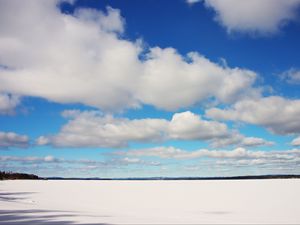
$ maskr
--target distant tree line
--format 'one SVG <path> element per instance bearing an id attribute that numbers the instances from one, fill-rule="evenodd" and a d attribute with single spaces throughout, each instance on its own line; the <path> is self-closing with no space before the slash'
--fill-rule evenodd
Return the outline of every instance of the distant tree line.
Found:
<path id="1" fill-rule="evenodd" d="M 19 173 L 10 172 L 0 171 L 0 180 L 8 180 L 25 179 L 40 179 L 39 177 L 33 174 Z"/>

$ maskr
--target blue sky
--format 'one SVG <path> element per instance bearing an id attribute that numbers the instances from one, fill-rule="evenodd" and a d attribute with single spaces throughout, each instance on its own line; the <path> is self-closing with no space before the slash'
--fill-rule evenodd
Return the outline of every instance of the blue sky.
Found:
<path id="1" fill-rule="evenodd" d="M 300 62 L 300 1 L 258 0 L 248 3 L 236 0 L 211 0 L 195 1 L 191 0 L 165 1 L 152 0 L 106 1 L 79 0 L 75 1 L 53 0 L 46 1 L 28 0 L 22 2 L 3 0 L 0 5 L 0 170 L 6 170 L 33 173 L 41 176 L 120 177 L 187 176 L 225 176 L 255 174 L 299 174 L 300 157 Z"/>

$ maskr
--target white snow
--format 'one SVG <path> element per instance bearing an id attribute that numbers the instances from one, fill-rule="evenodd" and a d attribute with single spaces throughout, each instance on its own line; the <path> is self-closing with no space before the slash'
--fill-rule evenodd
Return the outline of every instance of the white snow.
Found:
<path id="1" fill-rule="evenodd" d="M 278 179 L 274 180 L 257 180 L 189 181 L 64 181 L 30 180 L 0 181 L 0 224 L 58 225 L 71 224 L 169 224 L 231 223 L 243 223 L 300 224 L 300 179 L 293 179 L 285 180 Z"/>

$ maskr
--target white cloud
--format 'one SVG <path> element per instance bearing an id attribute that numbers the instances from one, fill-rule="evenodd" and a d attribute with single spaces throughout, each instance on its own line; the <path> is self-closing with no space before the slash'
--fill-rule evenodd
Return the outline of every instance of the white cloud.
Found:
<path id="1" fill-rule="evenodd" d="M 297 158 L 287 159 L 252 159 L 232 160 L 220 160 L 215 163 L 218 165 L 220 165 L 224 167 L 224 166 L 228 168 L 228 167 L 232 166 L 236 168 L 245 167 L 254 168 L 259 169 L 257 168 L 262 168 L 266 169 L 267 168 L 272 169 L 272 171 L 276 171 L 285 170 L 289 172 L 287 173 L 291 173 L 291 171 L 296 171 L 299 167 L 300 162 L 300 158 L 298 156 Z"/>
<path id="2" fill-rule="evenodd" d="M 2 114 L 6 115 L 13 114 L 14 112 L 15 107 L 20 103 L 20 100 L 18 96 L 14 95 L 10 95 L 3 93 L 1 94 L 0 92 L 0 115 Z"/>
<path id="3" fill-rule="evenodd" d="M 205 120 L 202 119 L 201 116 L 195 114 L 189 111 L 185 112 L 175 113 L 169 123 L 168 131 L 168 135 L 171 139 L 188 140 L 209 140 L 215 138 L 224 138 L 230 136 L 229 131 L 226 124 L 218 122 Z"/>
<path id="4" fill-rule="evenodd" d="M 300 5 L 300 0 L 253 0 L 249 1 L 233 0 L 204 0 L 205 6 L 214 10 L 216 14 L 215 19 L 217 21 L 226 28 L 229 33 L 233 31 L 246 32 L 256 33 L 263 34 L 270 34 L 278 32 L 281 28 L 289 22 L 296 20 L 297 16 L 297 10 Z"/>
<path id="5" fill-rule="evenodd" d="M 291 100 L 276 96 L 271 96 L 258 99 L 247 100 L 243 100 L 236 103 L 231 107 L 226 109 L 212 108 L 206 111 L 206 116 L 216 119 L 221 120 L 225 120 L 240 121 L 252 124 L 260 125 L 265 127 L 269 130 L 275 133 L 280 134 L 295 134 L 300 133 L 300 100 Z"/>
<path id="6" fill-rule="evenodd" d="M 139 99 L 144 103 L 153 105 L 159 108 L 172 110 L 193 105 L 198 102 L 212 97 L 222 102 L 229 103 L 245 98 L 251 98 L 260 94 L 259 90 L 252 87 L 258 75 L 252 71 L 243 69 L 223 67 L 210 61 L 206 58 L 194 52 L 190 53 L 185 57 L 177 53 L 175 49 L 171 48 L 162 49 L 157 47 L 150 49 L 147 60 L 143 63 L 144 67 L 143 77 L 141 75 L 141 84 L 138 91 Z M 168 96 L 163 98 L 161 96 Z"/>
<path id="7" fill-rule="evenodd" d="M 95 10 L 96 9 L 80 9 L 75 12 L 75 17 L 77 17 L 84 21 L 86 23 L 95 23 L 97 24 L 102 28 L 100 29 L 108 32 L 112 32 L 123 33 L 124 31 L 124 22 L 120 15 L 120 11 L 116 9 L 110 8 L 112 7 L 107 7 L 107 14 L 104 14 L 103 12 Z"/>
<path id="8" fill-rule="evenodd" d="M 197 53 L 190 53 L 186 56 L 182 56 L 172 48 L 163 49 L 158 47 L 144 48 L 140 40 L 134 42 L 122 38 L 124 31 L 124 20 L 117 9 L 107 8 L 106 12 L 87 9 L 79 9 L 72 15 L 62 14 L 56 6 L 59 0 L 46 1 L 32 0 L 24 1 L 12 0 L 0 2 L 0 64 L 10 69 L 0 68 L 0 92 L 25 96 L 31 96 L 44 98 L 59 103 L 80 103 L 109 111 L 119 110 L 132 107 L 137 107 L 141 104 L 150 104 L 162 109 L 173 110 L 193 105 L 209 98 L 215 98 L 220 102 L 230 103 L 240 99 L 260 95 L 259 90 L 252 87 L 257 77 L 257 73 L 245 69 L 224 67 L 211 61 Z"/>
<path id="9" fill-rule="evenodd" d="M 38 145 L 45 145 L 49 144 L 49 139 L 48 138 L 44 136 L 41 136 L 37 138 L 35 142 L 37 146 Z"/>
<path id="10" fill-rule="evenodd" d="M 269 146 L 274 145 L 274 143 L 269 141 L 267 141 L 261 138 L 253 137 L 245 137 L 242 141 L 241 145 L 244 146 L 248 147 L 253 146 L 260 146 L 264 145 Z"/>
<path id="11" fill-rule="evenodd" d="M 34 163 L 50 163 L 54 162 L 59 163 L 57 162 L 61 162 L 64 160 L 61 160 L 52 156 L 39 157 L 33 156 L 24 157 L 12 156 L 0 156 L 0 161 L 3 162 L 18 162 L 31 164 Z"/>
<path id="12" fill-rule="evenodd" d="M 215 163 L 218 165 L 229 168 L 230 167 L 237 168 L 246 167 L 259 169 L 259 168 L 263 169 L 267 169 L 274 173 L 274 171 L 278 171 L 282 170 L 282 171 L 286 170 L 289 174 L 292 171 L 297 171 L 299 167 L 300 163 L 300 149 L 291 149 L 293 150 L 277 151 L 270 151 L 262 152 L 263 154 L 258 157 L 248 157 L 237 159 L 220 159 Z"/>
<path id="13" fill-rule="evenodd" d="M 71 164 L 75 164 L 84 165 L 90 167 L 86 169 L 92 169 L 104 167 L 111 168 L 116 168 L 120 166 L 133 165 L 137 164 L 151 166 L 159 166 L 160 164 L 159 162 L 142 160 L 138 158 L 127 157 L 121 158 L 113 158 L 109 160 L 105 161 L 97 160 L 88 160 L 84 159 L 70 160 L 59 158 L 49 155 L 44 157 L 30 156 L 25 157 L 13 156 L 0 156 L 0 162 L 5 163 L 22 163 L 23 165 L 27 164 L 32 165 L 32 164 L 36 165 L 40 165 L 42 164 L 46 165 L 53 164 L 62 164 L 66 165 Z"/>
<path id="14" fill-rule="evenodd" d="M 296 137 L 298 138 L 293 139 L 291 143 L 291 145 L 296 146 L 300 146 L 300 137 Z"/>
<path id="15" fill-rule="evenodd" d="M 171 139 L 184 140 L 210 140 L 212 147 L 223 147 L 231 145 L 235 145 L 248 147 L 263 146 L 263 145 L 268 146 L 275 144 L 265 140 L 261 138 L 253 137 L 246 137 L 237 131 L 233 131 L 229 130 L 226 124 L 208 120 L 203 120 L 200 116 L 187 111 L 188 112 L 174 114 L 169 124 L 168 132 L 167 136 Z"/>
<path id="16" fill-rule="evenodd" d="M 290 160 L 297 159 L 300 163 L 300 150 L 296 149 L 295 150 L 279 151 L 250 151 L 243 148 L 238 148 L 231 150 L 210 150 L 204 149 L 189 151 L 184 150 L 172 147 L 154 147 L 156 148 L 141 149 L 135 150 L 123 151 L 115 152 L 115 154 L 120 155 L 124 155 L 134 157 L 155 157 L 173 159 L 181 159 L 183 160 L 188 159 L 205 158 L 230 159 L 246 159 L 250 160 L 255 159 Z"/>
<path id="17" fill-rule="evenodd" d="M 124 160 L 123 161 L 127 163 L 127 162 L 132 163 L 136 163 L 141 162 L 141 159 L 137 158 L 130 158 L 126 157 L 122 159 Z"/>
<path id="18" fill-rule="evenodd" d="M 187 151 L 180 149 L 172 147 L 157 147 L 153 148 L 136 150 L 131 150 L 124 152 L 117 152 L 116 154 L 132 156 L 139 157 L 157 157 L 162 158 L 183 159 L 192 159 L 204 157 L 220 158 L 229 157 L 235 157 L 239 156 L 243 157 L 246 153 L 244 149 L 242 148 L 235 149 L 234 151 L 220 151 L 203 149 L 192 151 Z"/>
<path id="19" fill-rule="evenodd" d="M 268 171 L 267 173 L 277 173 L 281 170 L 291 171 L 297 171 L 300 164 L 300 150 L 296 149 L 283 151 L 250 151 L 243 148 L 238 148 L 231 150 L 214 150 L 202 149 L 190 151 L 171 147 L 157 147 L 155 148 L 141 149 L 135 150 L 114 152 L 118 155 L 133 157 L 156 157 L 164 159 L 181 160 L 186 161 L 195 160 L 192 165 L 183 166 L 183 169 L 191 172 L 191 170 L 200 172 L 209 168 L 209 170 L 216 170 L 220 172 L 220 170 L 232 170 L 233 173 L 238 171 L 235 169 L 247 168 L 251 170 Z M 249 170 L 246 171 L 248 174 Z"/>
<path id="20" fill-rule="evenodd" d="M 191 5 L 199 2 L 203 0 L 186 0 L 187 3 Z"/>
<path id="21" fill-rule="evenodd" d="M 61 131 L 57 134 L 52 136 L 41 136 L 36 141 L 37 145 L 51 144 L 58 147 L 122 147 L 126 146 L 131 142 L 160 142 L 168 140 L 191 140 L 208 141 L 217 146 L 235 145 L 244 146 L 250 146 L 267 145 L 271 143 L 259 138 L 245 137 L 237 132 L 229 130 L 226 124 L 214 121 L 204 120 L 200 116 L 188 111 L 174 114 L 171 120 L 146 118 L 147 119 L 135 119 L 131 120 L 124 118 L 118 118 L 108 115 L 103 115 L 97 111 L 85 111 L 81 112 L 76 110 L 63 111 L 62 115 L 70 119 L 68 123 L 62 127 Z"/>
<path id="22" fill-rule="evenodd" d="M 222 138 L 216 139 L 212 142 L 212 147 L 217 148 L 233 145 L 247 147 L 267 146 L 271 146 L 275 144 L 274 142 L 268 141 L 261 138 L 253 137 L 246 137 L 243 135 L 237 132 L 232 132 L 230 136 L 226 138 Z"/>
<path id="23" fill-rule="evenodd" d="M 290 69 L 286 71 L 281 74 L 280 75 L 281 79 L 285 80 L 287 83 L 292 84 L 300 84 L 300 70 L 293 68 Z"/>
<path id="24" fill-rule="evenodd" d="M 7 148 L 14 147 L 21 148 L 25 148 L 29 146 L 29 138 L 25 135 L 20 135 L 13 132 L 1 132 L 0 130 L 0 148 Z"/>
<path id="25" fill-rule="evenodd" d="M 84 112 L 78 112 L 78 114 L 74 114 L 70 121 L 65 125 L 62 128 L 59 134 L 48 138 L 48 142 L 56 146 L 81 147 L 119 147 L 126 146 L 129 141 L 146 142 L 160 141 L 163 137 L 161 133 L 165 130 L 168 123 L 166 120 L 160 119 L 152 119 L 130 120 L 122 118 L 117 118 L 108 115 L 104 116 L 100 113 L 96 111 L 88 111 Z M 65 112 L 64 115 L 68 114 L 69 117 L 71 113 Z M 43 139 L 47 144 L 47 142 L 44 136 Z"/>
<path id="26" fill-rule="evenodd" d="M 55 157 L 48 155 L 50 156 L 46 156 L 44 159 L 45 162 L 53 162 L 58 161 Z"/>

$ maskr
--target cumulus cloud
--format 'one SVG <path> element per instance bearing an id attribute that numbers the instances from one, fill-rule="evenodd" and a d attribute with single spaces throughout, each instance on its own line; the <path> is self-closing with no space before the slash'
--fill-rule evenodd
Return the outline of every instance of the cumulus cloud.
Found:
<path id="1" fill-rule="evenodd" d="M 289 159 L 252 159 L 232 160 L 218 160 L 215 165 L 221 166 L 226 168 L 231 167 L 238 168 L 245 167 L 259 169 L 257 168 L 267 169 L 271 169 L 272 173 L 278 173 L 278 171 L 286 171 L 289 173 L 294 173 L 291 171 L 298 171 L 295 173 L 299 173 L 299 169 L 300 160 L 298 156 L 297 158 Z"/>
<path id="2" fill-rule="evenodd" d="M 171 147 L 158 147 L 154 148 L 142 149 L 135 150 L 114 152 L 118 155 L 133 157 L 155 157 L 163 159 L 181 160 L 186 161 L 194 160 L 192 165 L 183 166 L 182 170 L 195 171 L 199 172 L 208 169 L 211 170 L 217 170 L 219 175 L 222 170 L 228 170 L 236 173 L 238 169 L 247 168 L 262 171 L 267 171 L 264 173 L 275 173 L 287 171 L 291 174 L 291 171 L 299 172 L 300 158 L 300 150 L 296 149 L 281 151 L 250 151 L 243 148 L 238 148 L 231 150 L 210 150 L 206 149 L 192 150 L 187 150 Z M 247 169 L 246 173 L 250 173 Z"/>
<path id="3" fill-rule="evenodd" d="M 59 159 L 49 155 L 49 156 L 42 157 L 30 156 L 26 157 L 10 156 L 0 156 L 0 161 L 3 162 L 18 162 L 31 164 L 34 163 L 58 163 L 64 161 L 64 160 Z"/>
<path id="4" fill-rule="evenodd" d="M 20 135 L 13 132 L 1 132 L 0 130 L 0 148 L 9 148 L 13 147 L 20 148 L 25 148 L 29 146 L 29 138 L 25 135 Z"/>
<path id="5" fill-rule="evenodd" d="M 158 141 L 163 138 L 162 132 L 166 129 L 168 122 L 162 119 L 150 119 L 130 120 L 122 118 L 118 118 L 108 115 L 103 115 L 97 111 L 86 111 L 82 112 L 78 111 L 67 112 L 67 111 L 62 114 L 71 117 L 68 123 L 63 126 L 59 134 L 48 138 L 48 142 L 56 146 L 64 147 L 122 147 L 127 145 L 129 141 L 143 142 Z M 47 141 L 46 137 L 39 137 Z"/>
<path id="6" fill-rule="evenodd" d="M 11 95 L 3 93 L 0 92 L 0 116 L 1 114 L 8 115 L 13 114 L 14 112 L 15 107 L 20 103 L 20 101 L 19 97 L 15 95 Z"/>
<path id="7" fill-rule="evenodd" d="M 0 23 L 0 63 L 12 69 L 0 70 L 0 90 L 21 95 L 35 96 L 61 103 L 82 103 L 88 105 L 107 109 L 114 108 L 132 107 L 137 104 L 132 96 L 132 91 L 139 66 L 138 55 L 139 47 L 136 43 L 123 40 L 118 38 L 119 34 L 122 30 L 122 20 L 118 10 L 108 8 L 106 13 L 85 9 L 77 10 L 73 16 L 62 14 L 57 7 L 58 1 L 44 1 L 30 0 L 22 3 L 14 1 L 1 1 Z M 14 19 L 17 14 L 19 19 Z"/>
<path id="8" fill-rule="evenodd" d="M 226 124 L 208 120 L 204 120 L 199 116 L 187 111 L 188 112 L 174 114 L 170 122 L 167 136 L 171 139 L 180 140 L 209 140 L 212 147 L 223 147 L 231 145 L 235 145 L 248 147 L 263 146 L 269 146 L 274 144 L 273 142 L 267 141 L 261 138 L 253 137 L 246 137 L 237 131 L 229 130 Z"/>
<path id="9" fill-rule="evenodd" d="M 88 169 L 93 169 L 103 167 L 108 167 L 112 168 L 122 166 L 139 164 L 140 165 L 154 166 L 158 166 L 161 164 L 158 162 L 146 160 L 142 160 L 138 158 L 129 157 L 119 158 L 113 158 L 109 160 L 104 161 L 98 160 L 92 160 L 82 159 L 70 160 L 56 157 L 49 155 L 44 157 L 30 156 L 25 157 L 13 156 L 0 156 L 0 162 L 5 163 L 16 163 L 27 164 L 32 165 L 32 164 L 36 165 L 63 164 L 67 165 L 68 164 L 75 164 L 87 166 L 90 168 Z"/>
<path id="10" fill-rule="evenodd" d="M 222 167 L 221 168 L 249 168 L 261 169 L 269 171 L 272 173 L 291 173 L 293 170 L 295 173 L 299 173 L 300 157 L 300 149 L 291 149 L 293 150 L 279 151 L 274 151 L 262 152 L 263 154 L 259 157 L 252 157 L 254 158 L 249 157 L 237 159 L 218 159 L 215 164 Z"/>
<path id="11" fill-rule="evenodd" d="M 300 100 L 292 100 L 277 96 L 269 96 L 271 97 L 258 98 L 260 99 L 243 100 L 236 103 L 231 107 L 223 109 L 217 108 L 213 108 L 206 110 L 206 116 L 216 119 L 221 120 L 225 120 L 240 121 L 252 124 L 260 125 L 265 127 L 274 133 L 279 134 L 295 134 L 300 133 Z"/>
<path id="12" fill-rule="evenodd" d="M 277 32 L 285 25 L 291 21 L 295 21 L 297 17 L 297 11 L 300 5 L 300 0 L 253 0 L 249 1 L 231 0 L 203 0 L 206 7 L 214 10 L 216 15 L 215 16 L 215 20 L 221 24 L 229 33 L 235 31 L 251 33 L 266 34 L 272 34 Z"/>
<path id="13" fill-rule="evenodd" d="M 296 137 L 298 138 L 293 139 L 291 143 L 292 146 L 300 146 L 300 137 Z"/>
<path id="14" fill-rule="evenodd" d="M 134 157 L 155 157 L 171 159 L 181 159 L 183 160 L 188 159 L 205 158 L 228 159 L 236 159 L 243 160 L 261 159 L 284 160 L 292 160 L 297 158 L 300 163 L 300 150 L 297 149 L 284 151 L 250 151 L 243 148 L 238 148 L 231 150 L 214 150 L 202 149 L 190 151 L 184 150 L 178 148 L 170 147 L 154 147 L 156 148 L 141 149 L 135 150 L 123 151 L 115 152 L 115 154 L 120 155 L 124 155 Z"/>
<path id="15" fill-rule="evenodd" d="M 110 115 L 104 115 L 97 111 L 88 111 L 68 110 L 61 113 L 70 120 L 62 128 L 58 134 L 51 136 L 41 136 L 35 142 L 40 145 L 49 144 L 59 147 L 124 147 L 133 142 L 150 142 L 155 143 L 170 140 L 191 140 L 208 141 L 217 146 L 235 145 L 246 146 L 267 145 L 271 143 L 259 138 L 246 137 L 235 131 L 231 131 L 224 123 L 202 119 L 200 115 L 197 115 L 189 111 L 180 113 L 175 113 L 171 120 L 147 118 L 145 119 L 134 119 L 130 120 L 126 118 L 117 118 Z"/>
<path id="16" fill-rule="evenodd" d="M 48 138 L 44 136 L 42 136 L 38 137 L 35 141 L 35 144 L 39 146 L 45 145 L 49 144 L 49 139 Z"/>
<path id="17" fill-rule="evenodd" d="M 197 115 L 189 111 L 185 112 L 175 113 L 172 118 L 168 125 L 169 125 L 168 130 L 168 135 L 171 139 L 188 140 L 208 140 L 216 138 L 224 138 L 230 136 L 229 131 L 226 124 L 218 122 L 213 121 L 203 120 L 200 115 Z"/>
<path id="18" fill-rule="evenodd" d="M 143 103 L 150 104 L 163 109 L 174 110 L 179 108 L 191 106 L 200 101 L 210 98 L 214 98 L 221 102 L 226 103 L 234 102 L 240 99 L 254 97 L 259 95 L 260 91 L 252 87 L 257 77 L 256 73 L 252 71 L 244 69 L 224 67 L 212 62 L 195 52 L 191 52 L 185 57 L 177 53 L 175 49 L 171 48 L 162 49 L 157 47 L 151 49 L 147 56 L 147 60 L 143 62 L 144 67 L 144 71 L 138 91 L 138 96 Z M 168 96 L 166 99 L 160 96 Z"/>
<path id="19" fill-rule="evenodd" d="M 281 79 L 285 81 L 290 84 L 300 84 L 300 70 L 298 69 L 292 68 L 286 71 L 281 74 L 280 75 Z"/>
<path id="20" fill-rule="evenodd" d="M 205 157 L 219 158 L 230 157 L 245 156 L 246 152 L 245 153 L 245 149 L 241 148 L 231 151 L 220 151 L 203 149 L 192 151 L 187 151 L 180 149 L 172 147 L 157 147 L 153 148 L 144 149 L 136 150 L 130 150 L 125 152 L 119 151 L 121 152 L 116 152 L 116 154 L 132 156 L 137 157 L 157 157 L 161 158 L 178 159 L 191 159 Z"/>
<path id="21" fill-rule="evenodd" d="M 60 103 L 79 103 L 109 111 L 121 110 L 125 108 L 136 107 L 142 104 L 149 104 L 161 109 L 172 110 L 190 106 L 210 98 L 216 99 L 220 102 L 229 103 L 245 98 L 260 95 L 259 90 L 252 88 L 257 76 L 255 72 L 245 69 L 224 67 L 211 61 L 198 53 L 193 52 L 184 56 L 179 54 L 176 49 L 155 47 L 145 48 L 141 41 L 130 41 L 123 38 L 124 32 L 124 20 L 121 16 L 119 10 L 108 7 L 105 12 L 88 9 L 77 9 L 73 15 L 62 14 L 57 6 L 62 0 L 43 1 L 35 0 L 22 1 L 12 0 L 10 1 L 0 1 L 0 66 L 0 91 L 14 95 L 39 97 Z M 164 99 L 160 96 L 169 96 Z"/>
<path id="22" fill-rule="evenodd" d="M 237 132 L 232 132 L 231 135 L 226 138 L 224 138 L 214 139 L 214 140 L 211 145 L 215 148 L 225 147 L 226 146 L 233 145 L 247 147 L 267 146 L 271 146 L 275 144 L 274 142 L 269 141 L 262 139 L 264 138 L 252 137 L 246 137 L 243 135 Z"/>
<path id="23" fill-rule="evenodd" d="M 266 146 L 270 146 L 274 145 L 274 142 L 267 141 L 261 138 L 253 137 L 246 137 L 242 139 L 241 144 L 243 146 L 249 147 L 254 146 L 260 146 L 264 145 Z"/>
<path id="24" fill-rule="evenodd" d="M 203 0 L 186 0 L 187 3 L 191 5 L 199 2 Z"/>

